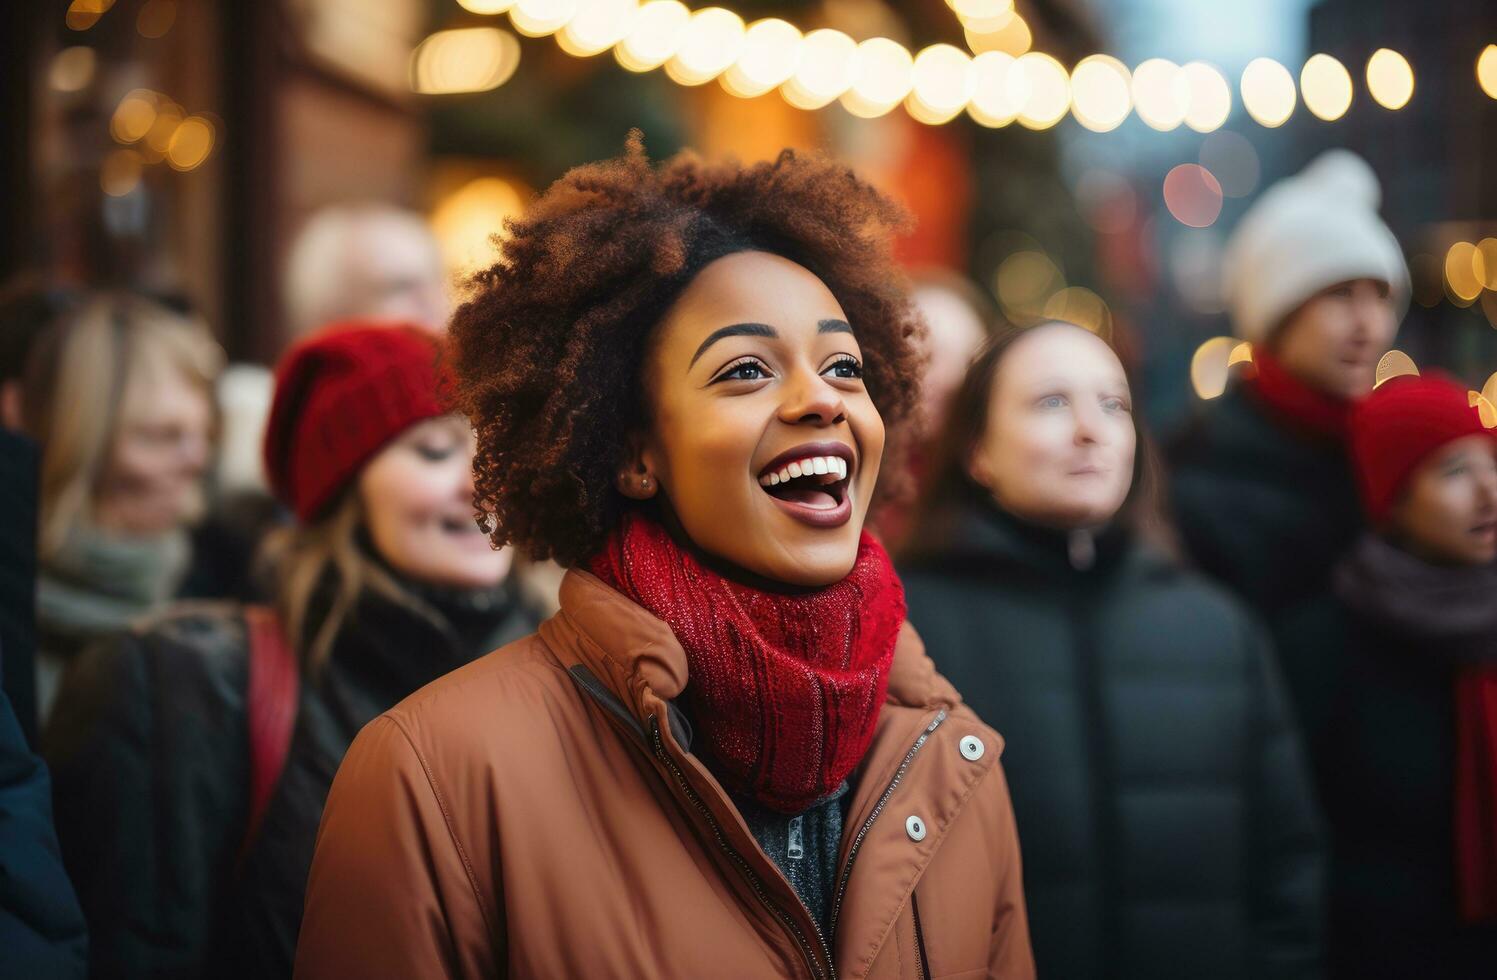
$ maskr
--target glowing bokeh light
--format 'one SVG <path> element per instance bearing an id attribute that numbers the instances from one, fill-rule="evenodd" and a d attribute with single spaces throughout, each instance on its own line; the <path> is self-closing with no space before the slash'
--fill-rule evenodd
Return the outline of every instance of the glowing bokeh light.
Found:
<path id="1" fill-rule="evenodd" d="M 1092 55 L 1079 62 L 1071 73 L 1071 112 L 1082 126 L 1096 132 L 1108 132 L 1118 127 L 1127 117 L 1132 108 L 1129 70 L 1120 60 L 1106 55 Z"/>
<path id="2" fill-rule="evenodd" d="M 1398 52 L 1382 47 L 1371 55 L 1366 65 L 1366 79 L 1370 95 L 1379 105 L 1391 110 L 1401 109 L 1411 100 L 1415 85 L 1414 73 L 1408 61 Z"/>
<path id="3" fill-rule="evenodd" d="M 1478 57 L 1476 65 L 1476 74 L 1479 85 L 1485 94 L 1491 98 L 1497 99 L 1497 44 L 1488 44 Z"/>
<path id="4" fill-rule="evenodd" d="M 430 223 L 448 269 L 458 273 L 471 272 L 491 265 L 497 257 L 493 236 L 503 234 L 504 222 L 524 210 L 524 196 L 515 185 L 499 177 L 479 177 L 468 182 L 442 199 L 431 213 Z"/>
<path id="5" fill-rule="evenodd" d="M 569 54 L 579 57 L 593 56 L 609 50 L 627 34 L 638 8 L 638 0 L 580 0 L 576 14 L 556 35 L 557 44 Z"/>
<path id="6" fill-rule="evenodd" d="M 1262 126 L 1273 128 L 1283 125 L 1292 115 L 1296 102 L 1296 89 L 1293 77 L 1284 66 L 1268 58 L 1258 58 L 1249 63 L 1243 72 L 1240 87 L 1244 107 L 1251 117 Z"/>
<path id="7" fill-rule="evenodd" d="M 123 197 L 135 190 L 140 184 L 143 167 L 143 162 L 140 154 L 135 149 L 119 148 L 112 151 L 104 157 L 100 167 L 100 186 L 104 193 L 112 197 Z"/>
<path id="8" fill-rule="evenodd" d="M 995 276 L 994 291 L 1007 316 L 1016 322 L 1032 322 L 1044 315 L 1045 305 L 1051 297 L 1066 286 L 1062 273 L 1053 261 L 1042 251 L 1027 249 L 1009 254 L 999 266 Z"/>
<path id="9" fill-rule="evenodd" d="M 632 20 L 628 33 L 614 48 L 615 58 L 626 69 L 637 72 L 649 71 L 662 65 L 675 54 L 682 41 L 691 16 L 690 10 L 678 0 L 650 0 L 639 8 Z"/>
<path id="10" fill-rule="evenodd" d="M 746 31 L 744 23 L 737 14 L 719 7 L 707 7 L 694 13 L 682 37 L 681 45 L 666 65 L 666 72 L 673 80 L 684 85 L 698 85 L 714 79 L 732 65 L 742 51 Z"/>
<path id="11" fill-rule="evenodd" d="M 211 152 L 215 141 L 215 132 L 212 123 L 204 117 L 195 115 L 184 119 L 175 129 L 167 145 L 165 152 L 167 162 L 173 169 L 184 172 L 193 170 L 204 162 Z"/>
<path id="12" fill-rule="evenodd" d="M 411 88 L 421 94 L 450 94 L 491 90 L 503 84 L 513 75 L 520 62 L 520 45 L 514 34 L 490 27 L 438 31 L 423 40 L 411 54 Z"/>
<path id="13" fill-rule="evenodd" d="M 798 29 L 786 21 L 776 18 L 766 18 L 755 22 L 747 28 L 742 49 L 737 60 L 720 79 L 722 86 L 734 96 L 749 98 L 764 94 L 784 83 L 794 72 L 797 66 L 802 35 Z"/>
<path id="14" fill-rule="evenodd" d="M 1209 170 L 1197 164 L 1180 164 L 1169 171 L 1163 182 L 1163 197 L 1170 214 L 1179 222 L 1189 227 L 1204 228 L 1214 224 L 1221 212 L 1223 196 L 1219 182 Z"/>
<path id="15" fill-rule="evenodd" d="M 1497 238 L 1488 237 L 1476 244 L 1476 249 L 1473 258 L 1473 268 L 1477 278 L 1487 290 L 1497 291 Z"/>
<path id="16" fill-rule="evenodd" d="M 1450 246 L 1445 258 L 1444 269 L 1446 284 L 1452 294 L 1457 298 L 1467 304 L 1476 300 L 1483 289 L 1484 268 L 1479 275 L 1478 263 L 1482 261 L 1482 256 L 1474 244 L 1464 241 L 1458 241 Z"/>
<path id="17" fill-rule="evenodd" d="M 1389 350 L 1378 362 L 1375 373 L 1375 389 L 1393 378 L 1407 376 L 1419 376 L 1420 372 L 1414 361 L 1404 352 L 1397 350 Z"/>
<path id="18" fill-rule="evenodd" d="M 1029 85 L 1023 70 L 1015 70 L 1016 58 L 1003 52 L 991 51 L 977 55 L 973 60 L 974 92 L 967 109 L 969 115 L 980 124 L 992 128 L 1008 125 L 1014 120 L 1029 94 Z"/>
<path id="19" fill-rule="evenodd" d="M 1147 126 L 1160 131 L 1170 131 L 1181 125 L 1189 108 L 1190 94 L 1187 81 L 1178 65 L 1163 58 L 1153 58 L 1140 63 L 1132 74 L 1132 95 L 1136 114 Z"/>
<path id="20" fill-rule="evenodd" d="M 96 69 L 96 54 L 92 47 L 81 45 L 64 48 L 54 56 L 48 70 L 48 80 L 51 87 L 58 92 L 78 92 L 87 87 L 94 80 Z"/>
<path id="21" fill-rule="evenodd" d="M 910 94 L 914 84 L 914 58 L 904 46 L 888 38 L 876 37 L 860 42 L 854 58 L 854 80 L 852 86 L 841 98 L 843 106 L 855 115 L 866 118 L 872 118 L 886 113 L 905 100 Z"/>
<path id="22" fill-rule="evenodd" d="M 510 23 L 521 34 L 531 37 L 544 37 L 555 33 L 563 28 L 578 12 L 578 0 L 518 0 L 509 10 Z"/>
<path id="23" fill-rule="evenodd" d="M 137 15 L 137 30 L 140 35 L 149 39 L 157 39 L 168 33 L 175 22 L 177 11 L 176 0 L 147 0 Z"/>
<path id="24" fill-rule="evenodd" d="M 1190 367 L 1190 376 L 1193 389 L 1198 397 L 1204 400 L 1214 399 L 1224 393 L 1229 379 L 1231 359 L 1239 344 L 1237 338 L 1226 336 L 1217 336 L 1204 341 L 1193 354 Z"/>
<path id="25" fill-rule="evenodd" d="M 1021 125 L 1034 130 L 1048 129 L 1060 121 L 1070 109 L 1070 91 L 1069 76 L 1064 67 L 1054 57 L 1032 50 L 1016 59 L 1013 70 L 1023 75 L 1022 85 L 1028 90 L 1016 116 Z"/>
<path id="26" fill-rule="evenodd" d="M 1300 86 L 1302 99 L 1307 109 L 1318 118 L 1325 121 L 1334 121 L 1342 117 L 1349 109 L 1353 98 L 1353 86 L 1350 74 L 1341 62 L 1327 54 L 1316 54 L 1307 60 L 1301 71 Z"/>
<path id="27" fill-rule="evenodd" d="M 851 88 L 854 81 L 854 62 L 858 46 L 849 36 L 839 30 L 824 28 L 807 33 L 801 43 L 797 69 L 780 89 L 785 100 L 798 108 L 809 110 L 821 108 L 839 97 Z"/>
<path id="28" fill-rule="evenodd" d="M 964 109 L 974 94 L 975 79 L 970 56 L 949 44 L 938 44 L 922 49 L 914 59 L 912 74 L 913 84 L 906 102 L 907 111 L 917 120 L 930 124 L 942 123 L 954 117 Z"/>
<path id="29" fill-rule="evenodd" d="M 157 104 L 159 96 L 147 89 L 137 89 L 130 92 L 121 100 L 111 118 L 110 131 L 115 140 L 122 143 L 134 143 L 144 139 L 156 124 L 158 113 Z"/>
<path id="30" fill-rule="evenodd" d="M 470 12 L 482 15 L 490 15 L 502 13 L 511 8 L 515 0 L 458 0 L 459 5 Z"/>
<path id="31" fill-rule="evenodd" d="M 1079 286 L 1071 286 L 1056 291 L 1045 302 L 1041 312 L 1042 319 L 1060 321 L 1080 326 L 1107 339 L 1111 339 L 1111 314 L 1106 302 L 1092 290 Z"/>
<path id="32" fill-rule="evenodd" d="M 113 6 L 114 0 L 72 0 L 66 11 L 64 20 L 67 27 L 75 31 L 86 31 L 95 25 L 103 15 Z"/>
<path id="33" fill-rule="evenodd" d="M 1013 0 L 947 0 L 948 5 L 964 24 L 970 22 L 991 22 L 1013 10 Z"/>
<path id="34" fill-rule="evenodd" d="M 1231 88 L 1226 79 L 1218 69 L 1208 63 L 1196 61 L 1188 63 L 1182 67 L 1180 74 L 1187 92 L 1187 105 L 1183 120 L 1189 128 L 1199 133 L 1210 133 L 1220 128 L 1230 115 L 1232 106 Z"/>
<path id="35" fill-rule="evenodd" d="M 964 38 L 970 50 L 976 55 L 991 52 L 1003 53 L 1017 58 L 1030 51 L 1033 41 L 1031 30 L 1022 16 L 1013 14 L 1005 18 L 1000 18 L 1001 24 L 994 29 L 978 30 L 968 27 L 964 31 Z"/>

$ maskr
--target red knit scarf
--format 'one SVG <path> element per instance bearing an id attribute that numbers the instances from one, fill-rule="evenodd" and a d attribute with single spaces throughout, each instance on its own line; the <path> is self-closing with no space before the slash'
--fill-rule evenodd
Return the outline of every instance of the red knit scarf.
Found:
<path id="1" fill-rule="evenodd" d="M 1269 407 L 1302 429 L 1317 435 L 1342 440 L 1347 439 L 1352 401 L 1328 394 L 1311 387 L 1291 374 L 1278 360 L 1264 350 L 1256 347 L 1252 353 L 1256 376 L 1251 388 Z"/>
<path id="2" fill-rule="evenodd" d="M 632 514 L 626 518 L 591 563 L 591 572 L 668 624 L 686 652 L 690 679 L 685 692 L 692 719 L 720 780 L 730 789 L 779 812 L 798 813 L 835 790 L 865 757 L 886 694 L 895 641 L 906 614 L 903 589 L 882 546 L 864 531 L 853 568 L 844 579 L 814 592 L 792 595 L 767 592 L 736 583 L 705 567 L 654 521 Z"/>

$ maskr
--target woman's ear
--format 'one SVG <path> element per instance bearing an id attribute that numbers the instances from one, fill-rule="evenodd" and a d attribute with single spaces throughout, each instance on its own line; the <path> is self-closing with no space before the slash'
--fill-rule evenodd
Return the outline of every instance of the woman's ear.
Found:
<path id="1" fill-rule="evenodd" d="M 968 475 L 976 484 L 991 491 L 993 487 L 992 471 L 987 456 L 985 441 L 980 441 L 966 453 L 965 466 Z"/>
<path id="2" fill-rule="evenodd" d="M 649 454 L 644 447 L 642 438 L 630 437 L 624 462 L 620 467 L 616 475 L 616 487 L 623 496 L 636 500 L 646 500 L 654 497 L 659 490 L 659 483 L 648 460 Z"/>

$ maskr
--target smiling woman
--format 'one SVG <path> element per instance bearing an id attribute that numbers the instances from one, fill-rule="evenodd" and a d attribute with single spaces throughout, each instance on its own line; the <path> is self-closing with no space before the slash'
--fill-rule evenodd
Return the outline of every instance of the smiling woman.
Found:
<path id="1" fill-rule="evenodd" d="M 889 435 L 910 413 L 918 374 L 917 323 L 888 249 L 901 212 L 842 166 L 786 152 L 770 164 L 706 164 L 688 154 L 653 168 L 635 136 L 624 158 L 573 170 L 510 225 L 501 262 L 474 278 L 475 295 L 453 321 L 460 400 L 477 428 L 476 499 L 495 541 L 568 566 L 559 614 L 531 636 L 431 686 L 365 730 L 338 774 L 321 834 L 297 961 L 298 975 L 537 976 L 1032 976 L 1015 829 L 999 756 L 1002 742 L 934 671 L 905 619 L 903 590 L 881 545 L 863 529 Z"/>

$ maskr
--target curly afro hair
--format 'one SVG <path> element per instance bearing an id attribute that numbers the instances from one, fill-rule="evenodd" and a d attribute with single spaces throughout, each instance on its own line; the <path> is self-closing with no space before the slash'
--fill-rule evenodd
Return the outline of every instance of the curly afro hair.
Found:
<path id="1" fill-rule="evenodd" d="M 890 237 L 909 223 L 903 210 L 839 163 L 786 150 L 775 161 L 746 166 L 733 161 L 711 164 L 688 152 L 652 167 L 636 130 L 621 157 L 572 169 L 535 200 L 522 218 L 508 222 L 499 262 L 471 277 L 472 297 L 458 309 L 450 326 L 458 403 L 476 427 L 475 505 L 495 545 L 511 544 L 532 557 L 574 566 L 595 552 L 631 502 L 615 489 L 615 474 L 626 461 L 630 435 L 644 431 L 650 418 L 641 378 L 652 330 L 696 274 L 714 259 L 750 249 L 771 252 L 801 264 L 822 279 L 847 313 L 863 352 L 866 385 L 888 428 L 894 432 L 914 408 L 921 364 L 920 321 L 907 300 L 904 278 L 890 258 Z"/>

